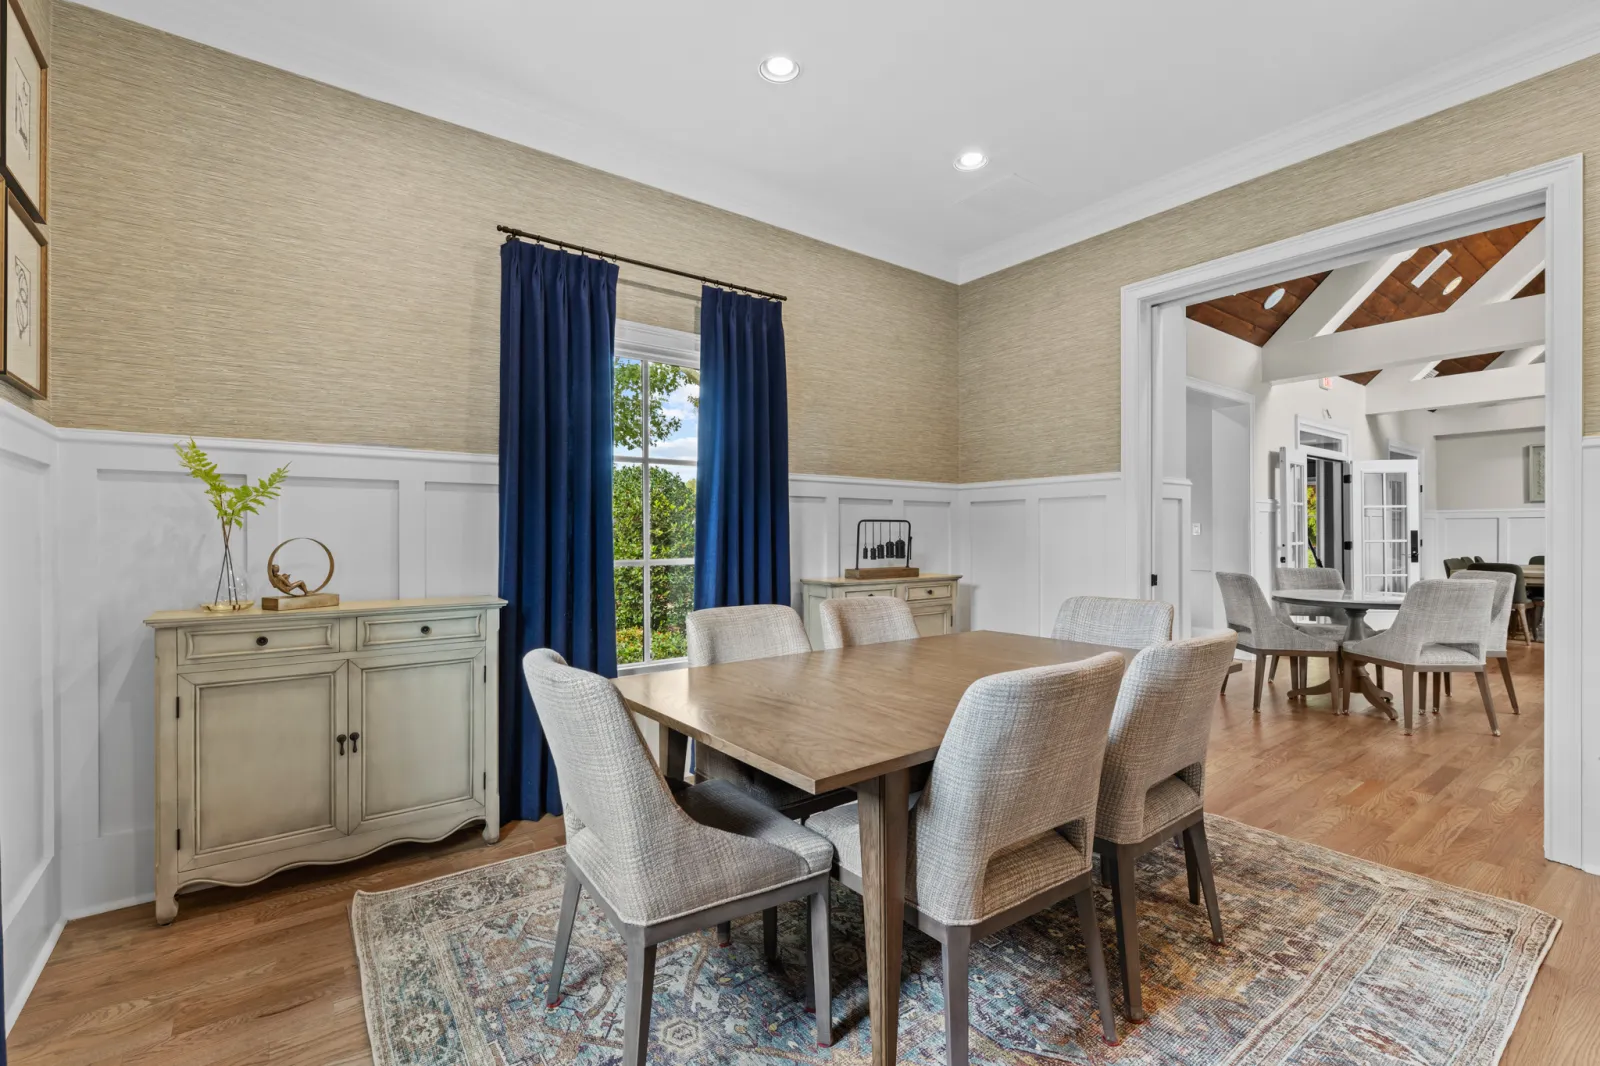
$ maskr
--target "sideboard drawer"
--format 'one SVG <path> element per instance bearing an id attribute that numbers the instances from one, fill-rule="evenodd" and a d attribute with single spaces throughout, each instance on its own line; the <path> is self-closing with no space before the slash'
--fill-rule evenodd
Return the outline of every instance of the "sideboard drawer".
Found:
<path id="1" fill-rule="evenodd" d="M 273 622 L 252 626 L 191 627 L 181 630 L 179 642 L 180 660 L 186 664 L 294 653 L 338 651 L 340 647 L 337 623 L 331 619 L 290 623 Z"/>
<path id="2" fill-rule="evenodd" d="M 951 598 L 953 594 L 953 586 L 949 583 L 937 583 L 935 584 L 910 585 L 906 586 L 906 597 L 908 601 L 917 601 L 944 598 Z"/>
<path id="3" fill-rule="evenodd" d="M 357 617 L 356 650 L 411 647 L 432 642 L 454 640 L 481 640 L 485 638 L 484 613 L 480 610 L 399 615 L 391 614 Z"/>
<path id="4" fill-rule="evenodd" d="M 897 594 L 894 586 L 865 589 L 849 589 L 844 592 L 844 598 L 873 597 L 884 597 L 895 598 Z"/>

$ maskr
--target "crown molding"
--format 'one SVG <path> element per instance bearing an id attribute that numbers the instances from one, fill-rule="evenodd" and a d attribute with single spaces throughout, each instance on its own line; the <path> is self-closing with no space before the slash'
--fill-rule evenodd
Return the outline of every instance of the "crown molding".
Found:
<path id="1" fill-rule="evenodd" d="M 955 281 L 963 284 L 1355 142 L 1398 127 L 1600 53 L 1600 12 L 1591 11 L 1470 56 L 1466 62 L 1440 66 L 1398 86 L 1371 94 L 1292 127 L 1282 129 L 1141 185 L 961 258 Z"/>

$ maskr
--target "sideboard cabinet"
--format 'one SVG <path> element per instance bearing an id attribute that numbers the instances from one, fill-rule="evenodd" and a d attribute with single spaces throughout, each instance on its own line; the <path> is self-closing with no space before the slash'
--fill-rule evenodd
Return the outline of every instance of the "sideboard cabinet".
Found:
<path id="1" fill-rule="evenodd" d="M 156 631 L 156 917 L 161 925 L 175 919 L 177 891 L 192 884 L 251 884 L 287 867 L 348 861 L 395 842 L 438 840 L 473 822 L 485 822 L 484 839 L 498 840 L 497 681 L 499 599 L 490 596 L 361 602 L 287 613 L 178 611 L 157 613 L 145 621 Z"/>
<path id="2" fill-rule="evenodd" d="M 830 599 L 880 596 L 898 598 L 909 604 L 920 636 L 935 636 L 955 632 L 955 612 L 956 594 L 961 575 L 927 573 L 914 578 L 875 578 L 865 579 L 823 578 L 801 579 L 802 613 L 807 633 L 814 648 L 820 650 L 822 646 L 820 606 L 822 601 Z"/>

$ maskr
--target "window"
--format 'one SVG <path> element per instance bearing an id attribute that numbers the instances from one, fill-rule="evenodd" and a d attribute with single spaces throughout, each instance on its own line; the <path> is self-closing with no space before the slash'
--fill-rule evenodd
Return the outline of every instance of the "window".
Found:
<path id="1" fill-rule="evenodd" d="M 1309 420 L 1296 415 L 1296 440 L 1299 447 L 1337 457 L 1348 457 L 1350 450 L 1350 432 L 1341 426 Z"/>
<path id="2" fill-rule="evenodd" d="M 619 321 L 614 370 L 614 465 L 613 506 L 617 651 L 619 668 L 641 667 L 682 658 L 686 655 L 685 619 L 693 603 L 696 472 L 699 389 L 698 337 L 667 330 L 654 330 Z"/>

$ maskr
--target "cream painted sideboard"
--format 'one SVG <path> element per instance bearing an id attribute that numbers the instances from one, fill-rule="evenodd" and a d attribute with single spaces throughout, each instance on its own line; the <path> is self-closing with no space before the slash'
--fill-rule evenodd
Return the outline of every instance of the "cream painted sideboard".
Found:
<path id="1" fill-rule="evenodd" d="M 361 602 L 283 613 L 250 610 L 229 615 L 187 610 L 158 613 L 145 620 L 156 632 L 156 917 L 161 925 L 175 919 L 177 891 L 193 884 L 251 884 L 290 866 L 344 862 L 398 841 L 436 841 L 473 822 L 484 821 L 484 838 L 492 844 L 499 836 L 497 733 L 498 597 L 465 597 Z"/>
<path id="2" fill-rule="evenodd" d="M 820 605 L 824 599 L 888 596 L 905 600 L 910 606 L 921 636 L 941 635 L 955 632 L 954 615 L 955 601 L 960 575 L 938 574 L 923 574 L 913 578 L 873 579 L 820 578 L 801 579 L 803 614 L 808 637 L 815 649 L 822 649 Z"/>

